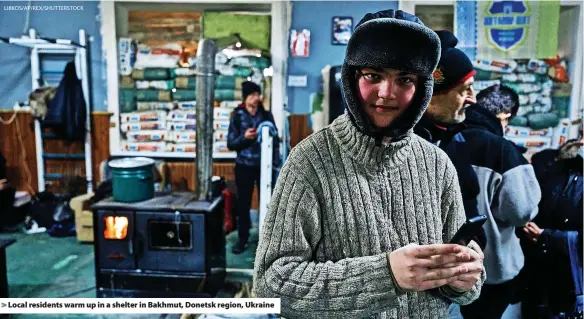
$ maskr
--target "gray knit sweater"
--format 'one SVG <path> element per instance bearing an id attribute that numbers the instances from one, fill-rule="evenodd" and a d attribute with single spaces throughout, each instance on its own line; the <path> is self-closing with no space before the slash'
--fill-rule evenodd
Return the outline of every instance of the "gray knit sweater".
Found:
<path id="1" fill-rule="evenodd" d="M 287 318 L 356 318 L 365 317 L 388 318 L 447 318 L 449 300 L 461 304 L 468 304 L 478 297 L 485 275 L 470 292 L 454 297 L 447 293 L 447 288 L 415 293 L 398 294 L 390 275 L 387 253 L 410 243 L 423 244 L 443 243 L 449 240 L 464 221 L 464 211 L 455 169 L 444 152 L 409 132 L 401 141 L 376 146 L 374 140 L 360 132 L 345 113 L 324 129 L 310 136 L 294 148 L 281 171 L 262 230 L 262 238 L 255 259 L 254 290 L 257 297 L 281 298 L 281 314 Z"/>

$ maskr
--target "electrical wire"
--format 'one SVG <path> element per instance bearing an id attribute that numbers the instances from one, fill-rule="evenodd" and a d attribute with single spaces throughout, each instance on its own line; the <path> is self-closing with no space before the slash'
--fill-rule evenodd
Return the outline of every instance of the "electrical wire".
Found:
<path id="1" fill-rule="evenodd" d="M 11 118 L 8 120 L 7 121 L 5 120 L 1 117 L 0 118 L 0 123 L 2 123 L 4 125 L 10 125 L 15 119 L 17 115 L 17 112 L 14 112 Z"/>
<path id="2" fill-rule="evenodd" d="M 30 22 L 30 14 L 31 10 L 26 10 L 25 26 L 24 27 L 22 32 L 23 34 L 27 34 L 29 28 Z M 30 9 L 32 0 L 29 0 L 28 3 L 28 9 L 29 7 Z"/>
<path id="3" fill-rule="evenodd" d="M 22 138 L 22 135 L 19 121 L 16 121 L 17 134 L 20 144 L 22 152 L 21 154 L 22 156 L 22 160 L 25 172 L 27 176 L 27 185 L 26 185 L 31 196 L 35 194 L 35 190 L 31 187 L 32 181 L 32 175 L 26 161 L 26 152 Z"/>

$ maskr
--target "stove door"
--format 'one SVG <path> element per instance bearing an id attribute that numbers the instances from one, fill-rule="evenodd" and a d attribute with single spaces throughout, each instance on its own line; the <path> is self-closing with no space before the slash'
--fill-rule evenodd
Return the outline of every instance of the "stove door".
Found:
<path id="1" fill-rule="evenodd" d="M 204 273 L 205 260 L 204 229 L 204 215 L 197 214 L 164 213 L 136 212 L 136 234 L 140 242 L 140 252 L 138 258 L 138 267 L 143 270 L 179 271 Z"/>
<path id="2" fill-rule="evenodd" d="M 99 211 L 97 221 L 98 233 L 97 231 L 98 238 L 96 248 L 98 252 L 99 264 L 101 268 L 121 269 L 136 269 L 136 264 L 133 244 L 134 230 L 134 223 L 133 212 L 123 211 Z"/>

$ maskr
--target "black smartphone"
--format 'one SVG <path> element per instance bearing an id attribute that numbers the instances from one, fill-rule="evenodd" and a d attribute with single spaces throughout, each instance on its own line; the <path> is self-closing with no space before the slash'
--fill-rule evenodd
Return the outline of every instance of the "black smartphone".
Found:
<path id="1" fill-rule="evenodd" d="M 477 235 L 485 222 L 486 222 L 487 218 L 485 215 L 480 215 L 467 220 L 467 221 L 463 224 L 450 241 L 451 244 L 458 244 L 463 246 L 467 246 L 473 236 Z"/>

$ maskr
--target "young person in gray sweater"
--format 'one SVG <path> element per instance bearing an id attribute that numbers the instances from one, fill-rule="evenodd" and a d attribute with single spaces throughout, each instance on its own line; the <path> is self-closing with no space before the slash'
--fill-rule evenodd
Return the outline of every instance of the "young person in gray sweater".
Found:
<path id="1" fill-rule="evenodd" d="M 257 297 L 281 298 L 281 314 L 287 318 L 446 318 L 449 303 L 468 304 L 478 297 L 485 275 L 480 248 L 471 241 L 472 248 L 444 243 L 449 241 L 465 220 L 465 216 L 456 171 L 444 152 L 413 134 L 412 129 L 425 110 L 432 95 L 432 75 L 440 55 L 440 41 L 435 33 L 423 25 L 418 18 L 401 11 L 387 10 L 365 16 L 357 26 L 348 44 L 342 72 L 342 82 L 347 111 L 329 126 L 307 138 L 293 149 L 281 171 L 264 224 L 255 262 L 254 291 Z"/>

